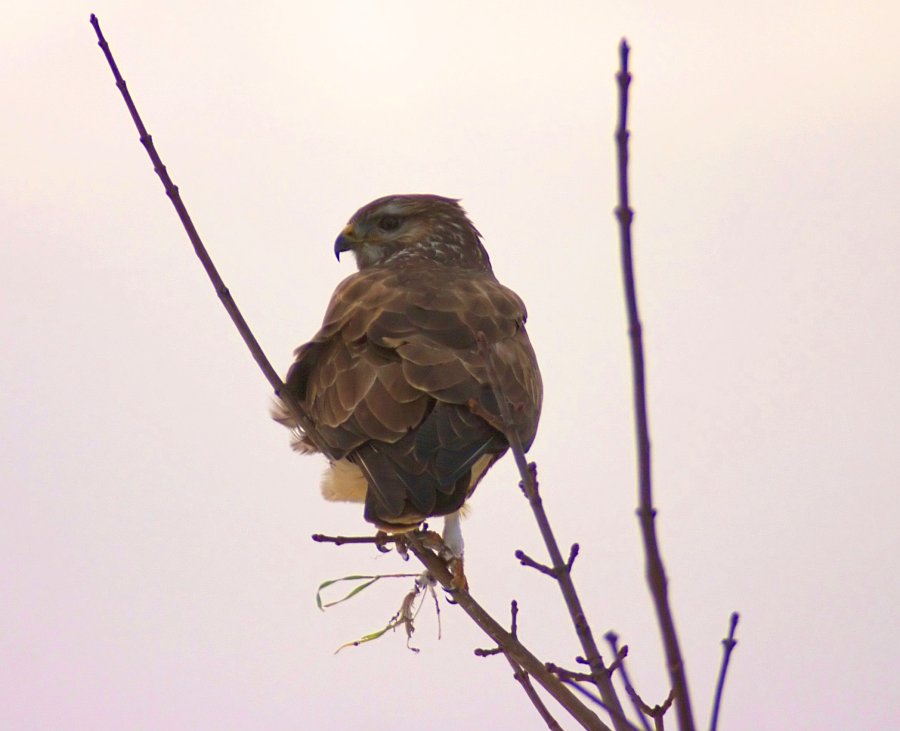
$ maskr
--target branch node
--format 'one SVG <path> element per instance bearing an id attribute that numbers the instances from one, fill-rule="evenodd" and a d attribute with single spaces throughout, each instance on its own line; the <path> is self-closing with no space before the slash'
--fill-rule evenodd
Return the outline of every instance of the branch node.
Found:
<path id="1" fill-rule="evenodd" d="M 541 500 L 537 475 L 537 465 L 533 462 L 525 464 L 525 470 L 520 470 L 520 475 L 523 477 L 519 484 L 520 489 L 533 506 L 541 506 Z"/>
<path id="2" fill-rule="evenodd" d="M 553 673 L 562 680 L 566 681 L 587 682 L 593 682 L 593 676 L 588 673 L 582 673 L 566 669 L 556 665 L 552 662 L 548 662 L 544 664 L 548 671 Z"/>
<path id="3" fill-rule="evenodd" d="M 610 676 L 617 670 L 623 667 L 624 661 L 628 654 L 628 645 L 623 645 L 616 654 L 616 657 L 609 667 L 607 671 Z"/>
<path id="4" fill-rule="evenodd" d="M 665 653 L 670 682 L 675 694 L 678 723 L 681 731 L 694 731 L 695 726 L 679 642 L 668 598 L 666 579 L 654 523 L 655 510 L 653 506 L 650 431 L 647 402 L 645 362 L 633 261 L 631 221 L 633 216 L 628 183 L 628 111 L 631 76 L 628 66 L 630 48 L 624 38 L 619 46 L 620 67 L 616 77 L 618 84 L 618 117 L 616 130 L 617 176 L 618 197 L 616 210 L 619 226 L 621 265 L 631 353 L 635 436 L 637 451 L 639 509 L 640 525 L 644 548 L 647 580 L 653 600 Z"/>
<path id="5" fill-rule="evenodd" d="M 732 612 L 729 622 L 729 632 L 727 637 L 722 640 L 723 650 L 723 656 L 714 697 L 713 707 L 710 725 L 710 731 L 717 731 L 718 720 L 725 679 L 729 663 L 731 654 L 737 643 L 735 636 L 736 628 L 739 621 L 739 614 L 736 612 Z"/>
<path id="6" fill-rule="evenodd" d="M 390 549 L 385 546 L 390 543 L 398 543 L 398 536 L 390 536 L 381 531 L 374 536 L 331 536 L 320 534 L 314 534 L 310 537 L 314 542 L 321 543 L 329 543 L 339 546 L 347 544 L 374 544 L 381 552 L 388 552 Z"/>

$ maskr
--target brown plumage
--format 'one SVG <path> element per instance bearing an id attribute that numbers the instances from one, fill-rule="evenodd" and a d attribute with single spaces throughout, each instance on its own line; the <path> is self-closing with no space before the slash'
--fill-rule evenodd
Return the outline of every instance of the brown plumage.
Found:
<path id="1" fill-rule="evenodd" d="M 285 383 L 314 427 L 307 435 L 283 405 L 276 406 L 275 419 L 295 430 L 298 451 L 323 451 L 331 463 L 322 485 L 326 499 L 365 501 L 365 519 L 392 532 L 413 529 L 429 516 L 452 514 L 459 510 L 488 468 L 508 450 L 506 437 L 470 408 L 470 399 L 492 414 L 499 412 L 477 336 L 483 332 L 501 391 L 513 407 L 516 429 L 527 449 L 535 437 L 541 407 L 542 387 L 538 366 L 525 329 L 526 309 L 517 295 L 496 280 L 479 234 L 455 200 L 432 195 L 395 195 L 376 200 L 356 212 L 335 243 L 335 252 L 353 251 L 360 270 L 339 284 L 332 297 L 321 328 L 311 341 L 297 349 Z"/>

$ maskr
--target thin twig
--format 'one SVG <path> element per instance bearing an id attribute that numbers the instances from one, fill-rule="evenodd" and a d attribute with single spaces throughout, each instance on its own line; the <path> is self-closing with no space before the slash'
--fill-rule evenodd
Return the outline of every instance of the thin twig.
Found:
<path id="1" fill-rule="evenodd" d="M 563 680 L 571 680 L 579 682 L 593 682 L 592 676 L 588 673 L 582 673 L 566 669 L 551 662 L 547 662 L 545 665 L 547 669 L 558 677 Z"/>
<path id="2" fill-rule="evenodd" d="M 551 731 L 563 731 L 562 728 L 552 715 L 536 691 L 531 682 L 528 673 L 523 670 L 508 654 L 504 653 L 508 662 L 514 671 L 513 676 L 520 684 L 527 696 L 534 706 Z"/>
<path id="3" fill-rule="evenodd" d="M 474 651 L 475 656 L 483 658 L 494 656 L 500 654 L 504 654 L 504 650 L 498 646 L 493 648 L 476 648 Z"/>
<path id="4" fill-rule="evenodd" d="M 653 719 L 655 731 L 664 731 L 664 716 L 671 706 L 675 698 L 675 691 L 672 689 L 663 703 L 652 707 L 644 701 L 633 687 L 629 685 L 627 691 L 642 718 L 645 714 Z"/>
<path id="5" fill-rule="evenodd" d="M 633 214 L 629 200 L 628 177 L 628 133 L 627 124 L 628 94 L 631 77 L 628 68 L 629 46 L 623 38 L 620 47 L 620 70 L 617 75 L 619 91 L 619 116 L 616 134 L 617 147 L 619 200 L 615 211 L 620 230 L 622 266 L 631 345 L 634 391 L 634 405 L 639 477 L 639 515 L 646 557 L 646 575 L 655 607 L 667 661 L 667 667 L 675 697 L 675 702 L 681 731 L 694 731 L 695 726 L 681 651 L 668 599 L 667 582 L 654 525 L 656 511 L 652 502 L 651 454 L 646 398 L 645 375 L 641 321 L 639 317 L 632 254 L 631 225 Z"/>
<path id="6" fill-rule="evenodd" d="M 633 694 L 633 687 L 623 658 L 619 665 L 619 671 L 627 693 L 634 707 L 640 722 L 646 731 L 651 731 L 648 719 L 643 712 L 642 704 L 636 700 L 636 694 Z M 613 631 L 608 631 L 604 636 L 613 651 L 618 658 L 620 651 L 618 643 L 619 636 Z M 628 646 L 623 646 L 623 650 Z"/>
<path id="7" fill-rule="evenodd" d="M 518 639 L 517 630 L 518 602 L 514 599 L 511 602 L 511 616 L 510 633 L 513 638 Z M 503 648 L 499 647 L 488 649 L 479 648 L 475 649 L 474 654 L 479 657 L 487 657 L 503 653 Z"/>
<path id="8" fill-rule="evenodd" d="M 403 539 L 402 535 L 393 535 L 380 531 L 374 536 L 329 536 L 321 534 L 314 534 L 310 537 L 314 542 L 321 543 L 329 543 L 338 546 L 349 544 L 374 544 L 379 551 L 384 552 L 389 552 L 387 545 L 392 543 L 398 546 L 403 543 Z"/>
<path id="9" fill-rule="evenodd" d="M 532 568 L 552 578 L 556 579 L 558 574 L 556 570 L 536 561 L 526 554 L 521 550 L 517 550 L 514 555 L 519 560 L 521 565 L 527 567 Z"/>
<path id="10" fill-rule="evenodd" d="M 609 668 L 609 672 L 611 676 L 618 670 L 622 668 L 624 664 L 624 661 L 628 654 L 628 646 L 624 645 L 616 652 L 614 661 L 611 664 Z"/>
<path id="11" fill-rule="evenodd" d="M 601 698 L 594 693 L 583 687 L 575 680 L 564 679 L 563 682 L 594 703 L 605 710 L 611 713 L 610 709 L 604 704 Z M 622 722 L 627 731 L 642 731 L 624 717 Z"/>
<path id="12" fill-rule="evenodd" d="M 493 639 L 506 655 L 514 661 L 533 678 L 585 728 L 610 731 L 609 727 L 592 711 L 579 701 L 557 677 L 546 670 L 543 663 L 524 647 L 518 639 L 508 632 L 481 607 L 466 589 L 455 586 L 454 577 L 444 561 L 433 552 L 424 546 L 417 534 L 411 532 L 408 536 L 410 549 L 455 601 L 486 634 Z"/>
<path id="13" fill-rule="evenodd" d="M 617 731 L 626 731 L 628 725 L 623 708 L 601 657 L 569 571 L 570 564 L 564 560 L 543 505 L 536 476 L 536 464 L 527 462 L 523 445 L 515 428 L 510 406 L 502 389 L 493 363 L 491 350 L 483 333 L 479 333 L 477 340 L 485 362 L 488 378 L 498 404 L 502 426 L 522 479 L 520 486 L 528 499 L 551 560 L 552 570 L 565 601 L 576 632 L 590 667 L 593 680 L 599 691 L 605 707 L 609 709 L 613 725 Z"/>
<path id="14" fill-rule="evenodd" d="M 656 731 L 664 731 L 664 720 L 666 712 L 668 711 L 676 697 L 675 690 L 671 689 L 664 703 L 645 710 L 654 720 Z"/>
<path id="15" fill-rule="evenodd" d="M 736 629 L 739 619 L 739 614 L 735 611 L 730 618 L 729 632 L 727 637 L 722 640 L 723 648 L 723 656 L 716 688 L 710 725 L 710 731 L 717 731 L 717 726 L 721 700 L 723 693 L 725 679 L 730 657 L 737 643 L 735 636 Z"/>
<path id="16" fill-rule="evenodd" d="M 96 16 L 91 13 L 90 22 L 95 31 L 99 45 L 103 52 L 134 123 L 139 133 L 139 140 L 144 147 L 162 184 L 176 211 L 200 261 L 218 296 L 258 366 L 272 387 L 276 396 L 286 404 L 304 431 L 307 437 L 315 441 L 309 420 L 299 407 L 294 398 L 270 363 L 219 274 L 206 249 L 181 198 L 178 188 L 171 179 L 139 114 L 100 27 Z M 328 455 L 328 451 L 323 445 L 315 445 Z"/>
<path id="17" fill-rule="evenodd" d="M 576 559 L 578 556 L 580 551 L 580 547 L 578 543 L 573 543 L 570 549 L 570 554 L 568 559 L 566 563 L 566 569 L 567 573 L 571 573 L 573 567 Z"/>
<path id="18" fill-rule="evenodd" d="M 527 696 L 551 731 L 562 731 L 561 727 L 552 715 L 534 688 L 527 673 L 501 646 L 488 649 L 478 648 L 473 653 L 479 657 L 486 657 L 500 654 L 504 655 L 513 670 L 514 678 L 522 687 Z M 511 601 L 511 626 L 510 633 L 513 638 L 518 639 L 517 628 L 518 605 L 515 599 Z"/>
<path id="19" fill-rule="evenodd" d="M 334 544 L 338 546 L 348 544 L 376 544 L 380 541 L 377 536 L 352 536 L 348 537 L 342 536 L 329 536 L 321 534 L 314 534 L 310 537 L 314 542 Z M 390 537 L 390 541 L 396 540 L 394 537 Z"/>

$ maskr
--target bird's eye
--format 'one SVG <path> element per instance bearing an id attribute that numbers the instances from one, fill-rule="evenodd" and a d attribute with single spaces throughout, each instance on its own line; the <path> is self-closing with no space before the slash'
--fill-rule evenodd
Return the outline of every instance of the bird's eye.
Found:
<path id="1" fill-rule="evenodd" d="M 401 220 L 399 216 L 390 214 L 385 214 L 378 219 L 377 224 L 380 229 L 387 232 L 393 231 L 399 228 L 401 223 Z"/>

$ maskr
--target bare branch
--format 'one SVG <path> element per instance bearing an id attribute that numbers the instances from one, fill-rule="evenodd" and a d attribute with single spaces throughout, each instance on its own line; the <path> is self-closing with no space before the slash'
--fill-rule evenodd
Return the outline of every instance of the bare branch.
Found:
<path id="1" fill-rule="evenodd" d="M 478 334 L 478 344 L 483 355 L 489 380 L 497 401 L 504 433 L 509 444 L 521 477 L 520 487 L 528 499 L 551 560 L 551 571 L 557 581 L 565 601 L 577 635 L 587 658 L 593 680 L 599 691 L 604 704 L 608 708 L 616 731 L 626 731 L 629 725 L 626 719 L 623 708 L 601 657 L 569 571 L 561 553 L 540 496 L 535 464 L 527 462 L 523 445 L 515 429 L 509 402 L 503 392 L 493 362 L 491 350 L 483 333 Z M 540 570 L 539 565 L 532 561 L 536 568 Z"/>
<path id="2" fill-rule="evenodd" d="M 329 536 L 321 534 L 314 534 L 310 537 L 314 542 L 323 543 L 329 543 L 339 546 L 347 544 L 374 544 L 379 551 L 383 553 L 389 552 L 387 545 L 392 543 L 399 547 L 402 542 L 402 537 L 399 535 L 392 535 L 388 534 L 383 531 L 379 531 L 375 536 L 357 536 L 353 537 L 337 536 Z"/>
<path id="3" fill-rule="evenodd" d="M 508 658 L 517 664 L 533 678 L 585 728 L 610 731 L 597 715 L 577 699 L 556 676 L 546 670 L 545 665 L 526 649 L 515 636 L 505 630 L 476 602 L 467 589 L 455 586 L 453 576 L 446 563 L 436 554 L 426 547 L 416 532 L 407 535 L 411 552 L 419 559 L 454 600 L 486 634 L 494 640 Z"/>
<path id="4" fill-rule="evenodd" d="M 618 670 L 624 666 L 624 661 L 628 654 L 628 645 L 623 645 L 616 653 L 614 661 L 610 665 L 608 670 L 611 676 Z"/>
<path id="5" fill-rule="evenodd" d="M 566 572 L 571 573 L 572 568 L 577 557 L 579 555 L 580 547 L 578 543 L 573 543 L 570 549 L 570 554 L 568 559 L 566 563 Z"/>
<path id="6" fill-rule="evenodd" d="M 377 544 L 379 541 L 377 536 L 358 536 L 354 537 L 334 536 L 329 536 L 321 534 L 314 534 L 310 537 L 314 542 L 325 543 L 330 543 L 339 546 L 347 544 Z M 392 542 L 396 539 L 392 536 L 388 539 Z"/>
<path id="7" fill-rule="evenodd" d="M 643 711 L 642 703 L 638 702 L 637 696 L 633 691 L 633 687 L 627 671 L 623 656 L 618 668 L 628 696 L 645 731 L 651 731 L 649 721 Z M 604 636 L 611 648 L 618 658 L 621 652 L 618 643 L 619 636 L 613 631 L 609 631 Z M 622 646 L 622 650 L 627 649 L 627 646 Z"/>
<path id="8" fill-rule="evenodd" d="M 656 731 L 664 731 L 664 718 L 666 713 L 671 706 L 676 697 L 675 690 L 672 689 L 663 704 L 655 706 L 651 709 L 648 709 L 647 712 L 654 720 Z"/>
<path id="9" fill-rule="evenodd" d="M 489 649 L 478 648 L 473 653 L 479 657 L 486 657 L 501 654 L 505 656 L 514 672 L 514 679 L 520 683 L 527 696 L 551 731 L 562 731 L 561 727 L 551 714 L 534 688 L 527 673 L 501 646 Z M 518 605 L 515 599 L 511 601 L 511 626 L 510 633 L 513 638 L 517 639 L 517 627 Z"/>
<path id="10" fill-rule="evenodd" d="M 663 703 L 652 707 L 641 698 L 633 688 L 629 692 L 633 694 L 635 702 L 640 706 L 642 712 L 656 719 L 661 718 L 671 706 L 675 698 L 675 692 L 672 688 Z"/>
<path id="11" fill-rule="evenodd" d="M 514 555 L 520 562 L 522 566 L 533 568 L 538 571 L 555 579 L 557 578 L 557 574 L 556 570 L 543 564 L 541 564 L 530 557 L 521 550 L 517 550 Z"/>
<path id="12" fill-rule="evenodd" d="M 225 309 L 228 313 L 255 361 L 275 392 L 276 396 L 286 404 L 303 428 L 307 437 L 314 441 L 314 433 L 306 416 L 299 408 L 294 398 L 270 363 L 237 306 L 207 251 L 180 196 L 178 188 L 171 179 L 146 129 L 100 28 L 98 18 L 93 13 L 89 18 L 98 39 L 98 44 L 103 52 L 134 123 L 139 133 L 139 140 L 144 147 L 162 184 L 176 211 L 200 261 Z M 322 452 L 329 454 L 323 445 L 315 444 Z"/>
<path id="13" fill-rule="evenodd" d="M 529 675 L 508 655 L 505 655 L 514 672 L 514 677 L 521 685 L 527 696 L 534 706 L 551 731 L 562 731 L 562 727 L 558 723 L 547 708 L 531 683 Z"/>
<path id="14" fill-rule="evenodd" d="M 563 680 L 564 683 L 611 714 L 611 710 L 603 703 L 602 699 L 592 692 L 578 684 L 576 680 Z M 624 728 L 628 731 L 641 731 L 623 716 L 621 720 Z"/>
<path id="15" fill-rule="evenodd" d="M 563 680 L 573 680 L 579 682 L 593 682 L 593 676 L 588 673 L 583 673 L 566 669 L 548 661 L 545 666 L 548 670 L 556 675 Z M 618 652 L 614 661 L 606 671 L 611 675 L 619 668 L 627 655 L 628 651 L 627 646 L 623 646 Z M 577 657 L 576 662 L 587 665 L 588 663 L 582 657 Z"/>
<path id="16" fill-rule="evenodd" d="M 511 605 L 511 626 L 510 633 L 513 638 L 518 639 L 517 632 L 517 625 L 518 605 L 516 600 L 512 600 Z M 504 652 L 501 647 L 494 647 L 496 648 L 487 649 L 477 648 L 474 652 L 475 655 L 481 657 L 486 657 L 500 654 Z"/>
<path id="17" fill-rule="evenodd" d="M 476 648 L 474 651 L 475 656 L 484 658 L 504 653 L 503 649 L 499 647 L 492 648 Z"/>
<path id="18" fill-rule="evenodd" d="M 644 724 L 645 728 L 647 727 L 644 716 L 650 716 L 654 721 L 654 728 L 658 731 L 664 731 L 664 718 L 665 714 L 671 706 L 675 698 L 675 691 L 672 689 L 663 703 L 652 707 L 644 701 L 633 687 L 629 685 L 627 691 L 640 715 Z"/>
<path id="19" fill-rule="evenodd" d="M 716 688 L 710 725 L 710 731 L 717 731 L 717 726 L 721 700 L 724 688 L 724 684 L 730 657 L 737 643 L 735 636 L 736 628 L 739 621 L 739 613 L 733 612 L 730 618 L 729 632 L 727 637 L 722 640 L 723 648 L 723 656 Z"/>
<path id="20" fill-rule="evenodd" d="M 592 675 L 569 670 L 561 667 L 551 662 L 545 664 L 547 669 L 562 680 L 570 680 L 580 682 L 593 682 Z"/>
<path id="21" fill-rule="evenodd" d="M 631 344 L 634 389 L 634 406 L 639 478 L 639 516 L 646 558 L 646 575 L 655 607 L 666 656 L 667 667 L 674 692 L 677 712 L 681 731 L 694 731 L 695 726 L 680 647 L 668 599 L 667 582 L 656 535 L 654 521 L 656 513 L 652 499 L 651 466 L 651 452 L 647 411 L 642 331 L 638 310 L 632 253 L 631 225 L 633 212 L 630 206 L 628 183 L 628 133 L 627 124 L 628 94 L 631 77 L 628 68 L 629 46 L 623 38 L 620 47 L 620 70 L 617 75 L 619 90 L 619 116 L 616 138 L 617 143 L 619 200 L 615 211 L 620 230 L 622 267 Z"/>

